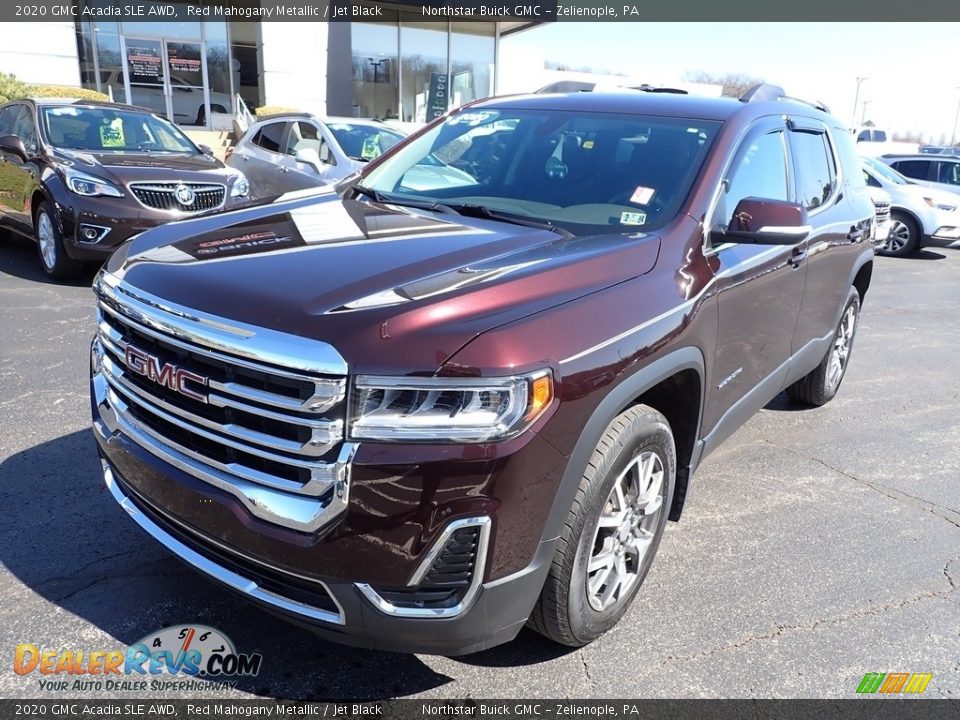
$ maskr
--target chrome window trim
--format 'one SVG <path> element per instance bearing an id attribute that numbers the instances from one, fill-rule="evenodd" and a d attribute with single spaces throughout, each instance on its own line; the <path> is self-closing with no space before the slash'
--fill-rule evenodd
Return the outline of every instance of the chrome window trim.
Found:
<path id="1" fill-rule="evenodd" d="M 230 570 L 204 556 L 180 541 L 147 517 L 119 487 L 107 462 L 101 460 L 104 481 L 114 499 L 140 527 L 171 552 L 201 572 L 249 597 L 294 614 L 320 621 L 340 625 L 346 625 L 345 614 L 341 605 L 325 583 L 315 580 L 322 587 L 338 609 L 339 613 L 294 601 L 262 588 L 254 581 Z"/>
<path id="2" fill-rule="evenodd" d="M 480 527 L 480 534 L 472 579 L 459 604 L 446 608 L 410 608 L 398 606 L 384 599 L 371 585 L 364 583 L 355 583 L 355 587 L 377 610 L 391 617 L 425 619 L 447 619 L 459 616 L 468 610 L 475 600 L 483 584 L 491 526 L 491 520 L 487 515 L 456 520 L 448 524 L 431 548 L 409 581 L 407 586 L 415 586 L 421 581 L 446 543 L 454 532 L 465 527 Z"/>
<path id="3" fill-rule="evenodd" d="M 344 359 L 332 346 L 324 342 L 223 318 L 177 304 L 132 287 L 116 275 L 101 270 L 94 283 L 94 291 L 101 297 L 113 302 L 125 316 L 147 327 L 177 339 L 219 352 L 277 366 L 279 375 L 283 368 L 313 373 L 347 376 L 348 367 Z"/>

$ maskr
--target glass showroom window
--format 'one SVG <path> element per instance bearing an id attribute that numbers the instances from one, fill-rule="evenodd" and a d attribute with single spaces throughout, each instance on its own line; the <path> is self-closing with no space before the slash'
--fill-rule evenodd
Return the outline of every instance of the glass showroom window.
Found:
<path id="1" fill-rule="evenodd" d="M 353 116 L 386 119 L 396 118 L 398 111 L 398 36 L 397 13 L 392 13 L 394 21 L 377 23 L 351 22 L 351 36 L 353 75 Z"/>
<path id="2" fill-rule="evenodd" d="M 451 56 L 451 107 L 458 107 L 470 101 L 494 95 L 495 31 L 493 23 L 465 22 L 451 22 L 450 52 Z"/>
<path id="3" fill-rule="evenodd" d="M 402 52 L 401 65 L 401 119 L 406 122 L 428 122 L 445 113 L 448 109 L 450 93 L 447 60 L 448 33 L 446 23 L 414 22 L 408 20 L 405 14 L 401 19 L 400 46 Z"/>

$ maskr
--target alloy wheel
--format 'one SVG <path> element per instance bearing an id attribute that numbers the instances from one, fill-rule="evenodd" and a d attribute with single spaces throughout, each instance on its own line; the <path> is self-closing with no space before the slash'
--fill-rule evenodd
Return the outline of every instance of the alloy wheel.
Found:
<path id="1" fill-rule="evenodd" d="M 847 308 L 841 321 L 835 340 L 827 373 L 827 381 L 830 388 L 837 388 L 845 372 L 856 328 L 857 318 L 857 309 L 855 304 L 850 304 Z"/>
<path id="2" fill-rule="evenodd" d="M 37 239 L 42 259 L 47 268 L 53 268 L 56 263 L 56 240 L 51 219 L 46 212 L 40 212 L 37 221 Z"/>
<path id="3" fill-rule="evenodd" d="M 881 249 L 887 252 L 894 253 L 902 251 L 911 241 L 911 230 L 906 224 L 898 220 L 893 220 L 889 232 L 887 239 L 883 242 Z"/>
<path id="4" fill-rule="evenodd" d="M 607 611 L 630 596 L 630 591 L 638 579 L 644 560 L 656 535 L 657 524 L 663 507 L 665 486 L 663 461 L 655 452 L 647 451 L 637 456 L 618 477 L 609 494 L 599 519 L 587 568 L 586 592 L 590 606 L 597 612 Z"/>

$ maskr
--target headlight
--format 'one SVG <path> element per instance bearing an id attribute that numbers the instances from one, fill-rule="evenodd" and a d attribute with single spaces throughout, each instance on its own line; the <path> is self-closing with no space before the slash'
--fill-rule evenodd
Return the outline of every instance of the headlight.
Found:
<path id="1" fill-rule="evenodd" d="M 475 443 L 499 440 L 516 434 L 528 426 L 549 406 L 553 398 L 552 377 L 548 371 L 541 371 L 530 375 L 498 378 L 414 378 L 358 376 L 355 383 L 351 410 L 350 435 L 353 439 L 418 442 L 456 442 Z"/>
<path id="2" fill-rule="evenodd" d="M 249 191 L 249 184 L 246 177 L 243 173 L 239 173 L 236 177 L 231 188 L 230 195 L 232 197 L 243 197 L 248 195 Z"/>
<path id="3" fill-rule="evenodd" d="M 124 197 L 123 192 L 112 184 L 100 178 L 83 173 L 69 167 L 61 167 L 68 187 L 71 191 L 79 195 L 92 197 L 97 196 Z"/>

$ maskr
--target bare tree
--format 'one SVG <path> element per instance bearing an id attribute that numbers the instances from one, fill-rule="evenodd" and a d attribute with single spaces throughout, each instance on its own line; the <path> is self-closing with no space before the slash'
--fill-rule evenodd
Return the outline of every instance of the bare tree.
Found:
<path id="1" fill-rule="evenodd" d="M 700 71 L 691 71 L 684 74 L 684 81 L 719 85 L 723 86 L 722 96 L 731 97 L 740 97 L 753 86 L 763 83 L 764 79 L 741 73 L 731 73 L 719 74 Z"/>

